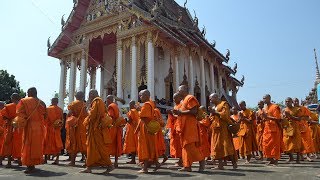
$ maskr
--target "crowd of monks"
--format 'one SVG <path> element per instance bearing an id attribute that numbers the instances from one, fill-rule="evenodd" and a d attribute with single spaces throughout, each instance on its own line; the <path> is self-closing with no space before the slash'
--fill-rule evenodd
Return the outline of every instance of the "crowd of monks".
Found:
<path id="1" fill-rule="evenodd" d="M 30 88 L 27 93 L 28 97 L 21 99 L 18 94 L 12 94 L 10 104 L 0 103 L 0 164 L 6 158 L 8 162 L 6 168 L 12 167 L 12 161 L 16 161 L 19 166 L 27 166 L 25 173 L 35 173 L 35 166 L 45 163 L 52 157 L 56 158 L 52 164 L 59 164 L 59 155 L 64 147 L 68 153 L 70 162 L 67 166 L 76 166 L 76 156 L 81 153 L 85 161 L 83 173 L 91 173 L 94 167 L 105 167 L 105 173 L 110 173 L 113 169 L 118 168 L 118 158 L 126 153 L 132 159 L 126 164 L 136 164 L 141 167 L 140 173 L 148 173 L 151 166 L 155 172 L 168 160 L 167 154 L 177 159 L 175 167 L 181 167 L 180 171 L 191 172 L 194 163 L 199 162 L 199 172 L 204 171 L 206 164 L 217 164 L 216 169 L 223 170 L 226 163 L 231 162 L 234 169 L 238 168 L 237 162 L 239 158 L 245 159 L 246 163 L 250 163 L 254 157 L 258 161 L 268 160 L 267 165 L 277 166 L 281 155 L 289 155 L 288 163 L 294 161 L 298 163 L 305 160 L 313 161 L 320 151 L 320 129 L 317 112 L 301 105 L 298 99 L 287 98 L 285 102 L 286 107 L 282 109 L 271 101 L 271 95 L 265 95 L 258 104 L 258 108 L 256 112 L 247 108 L 245 101 L 240 102 L 238 107 L 232 107 L 217 94 L 213 93 L 209 97 L 211 106 L 207 107 L 200 106 L 199 102 L 194 96 L 189 94 L 188 86 L 180 86 L 177 92 L 173 95 L 174 107 L 167 110 L 167 120 L 165 120 L 154 102 L 150 98 L 150 92 L 146 89 L 138 93 L 141 104 L 132 100 L 129 104 L 129 110 L 124 118 L 121 113 L 117 103 L 118 98 L 111 95 L 107 96 L 107 102 L 103 101 L 96 90 L 91 90 L 87 102 L 83 92 L 76 92 L 76 100 L 67 106 L 68 113 L 65 119 L 62 109 L 58 107 L 58 98 L 51 99 L 51 105 L 47 107 L 37 96 L 37 88 Z M 165 134 L 169 133 L 170 145 L 170 152 L 166 152 Z M 66 136 L 65 147 L 61 137 L 61 128 L 66 128 Z M 109 158 L 114 156 L 114 162 Z M 163 162 L 158 162 L 160 157 Z"/>

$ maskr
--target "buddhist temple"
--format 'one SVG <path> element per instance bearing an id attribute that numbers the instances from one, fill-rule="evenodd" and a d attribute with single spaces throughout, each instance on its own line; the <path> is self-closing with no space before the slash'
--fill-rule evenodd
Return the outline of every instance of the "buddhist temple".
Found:
<path id="1" fill-rule="evenodd" d="M 61 19 L 62 31 L 52 45 L 48 38 L 48 55 L 59 60 L 61 68 L 59 97 L 60 107 L 64 107 L 64 99 L 68 98 L 69 102 L 73 101 L 76 90 L 86 91 L 88 85 L 90 89 L 96 89 L 97 74 L 101 76 L 100 87 L 100 95 L 104 100 L 107 95 L 111 94 L 123 99 L 127 102 L 131 100 L 138 100 L 138 92 L 144 88 L 150 90 L 152 99 L 167 105 L 171 103 L 173 94 L 181 84 L 189 85 L 190 93 L 195 95 L 202 105 L 209 105 L 208 98 L 210 93 L 215 92 L 225 96 L 229 102 L 236 102 L 236 95 L 239 89 L 244 83 L 244 77 L 241 81 L 235 78 L 237 70 L 237 64 L 232 68 L 227 65 L 231 55 L 228 49 L 225 56 L 215 48 L 215 43 L 210 43 L 206 38 L 206 29 L 199 29 L 197 16 L 192 17 L 186 6 L 182 7 L 173 0 L 74 0 L 74 6 L 67 20 Z M 77 73 L 80 73 L 80 79 L 77 81 Z M 67 88 L 67 79 L 69 77 L 69 83 Z"/>

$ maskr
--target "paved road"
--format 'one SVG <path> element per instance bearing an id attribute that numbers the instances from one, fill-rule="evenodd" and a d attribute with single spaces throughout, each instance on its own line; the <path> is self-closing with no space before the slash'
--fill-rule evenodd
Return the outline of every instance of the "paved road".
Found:
<path id="1" fill-rule="evenodd" d="M 170 168 L 176 160 L 169 160 L 167 164 L 162 167 L 158 172 L 146 174 L 138 174 L 139 167 L 135 165 L 126 165 L 125 163 L 127 160 L 121 157 L 120 162 L 119 169 L 114 170 L 111 174 L 107 175 L 101 174 L 105 169 L 94 169 L 93 174 L 83 174 L 79 172 L 83 163 L 77 162 L 78 167 L 67 167 L 63 166 L 68 162 L 62 161 L 60 166 L 52 165 L 45 165 L 37 166 L 37 172 L 32 175 L 26 175 L 23 173 L 24 167 L 14 167 L 11 169 L 7 169 L 3 167 L 0 167 L 0 179 L 4 179 L 8 180 L 13 179 L 23 180 L 44 179 L 60 180 L 65 179 L 79 180 L 82 179 L 92 179 L 96 180 L 109 179 L 180 179 L 188 178 L 197 179 L 213 179 L 217 180 L 222 179 L 228 179 L 265 180 L 270 179 L 274 180 L 279 179 L 294 180 L 298 180 L 302 179 L 307 180 L 313 179 L 320 180 L 316 175 L 320 173 L 320 160 L 316 160 L 315 162 L 303 162 L 300 164 L 285 164 L 284 158 L 277 167 L 270 167 L 265 165 L 265 162 L 254 161 L 248 165 L 244 164 L 244 160 L 239 161 L 239 170 L 232 170 L 232 166 L 227 166 L 225 171 L 217 170 L 211 170 L 212 166 L 207 166 L 206 172 L 202 173 L 198 173 L 194 172 L 190 173 L 182 173 Z M 198 164 L 195 164 L 195 172 L 197 169 Z M 65 160 L 65 157 L 61 158 Z"/>

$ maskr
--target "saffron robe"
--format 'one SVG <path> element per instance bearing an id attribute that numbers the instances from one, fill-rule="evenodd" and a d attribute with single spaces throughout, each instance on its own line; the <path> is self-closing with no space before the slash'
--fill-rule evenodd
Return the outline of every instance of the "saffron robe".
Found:
<path id="1" fill-rule="evenodd" d="M 17 106 L 17 116 L 22 119 L 27 119 L 26 125 L 23 129 L 22 142 L 22 151 L 21 158 L 22 164 L 26 166 L 30 166 L 39 165 L 43 163 L 43 149 L 45 134 L 45 129 L 44 120 L 46 113 L 46 108 L 44 103 L 38 99 L 32 97 L 28 97 L 20 100 Z"/>
<path id="2" fill-rule="evenodd" d="M 136 133 L 135 135 L 135 130 L 137 127 L 139 119 L 139 112 L 135 109 L 131 109 L 127 114 L 129 121 L 126 125 L 126 133 L 124 143 L 123 152 L 126 154 L 135 153 L 137 152 L 138 142 L 138 137 Z"/>
<path id="3" fill-rule="evenodd" d="M 220 118 L 216 116 L 212 116 L 210 117 L 212 122 L 211 129 L 212 129 L 211 148 L 211 156 L 215 159 L 221 159 L 230 156 L 234 156 L 235 154 L 235 149 L 233 144 L 232 135 L 230 131 L 228 129 L 228 125 L 233 123 L 232 122 L 230 118 L 230 110 L 229 106 L 226 101 L 221 101 L 221 103 L 217 105 L 215 109 L 216 111 L 220 116 Z"/>
<path id="4" fill-rule="evenodd" d="M 170 136 L 169 134 L 170 142 L 170 156 L 174 158 L 180 158 L 182 157 L 182 153 L 181 138 L 179 132 L 177 131 L 177 127 L 179 123 L 178 121 L 180 121 L 179 116 L 175 116 L 171 114 L 168 114 L 167 127 L 169 130 L 170 128 Z M 175 105 L 174 109 L 176 109 L 176 110 L 180 108 L 181 104 L 177 104 L 179 105 Z"/>
<path id="5" fill-rule="evenodd" d="M 57 120 L 61 120 L 62 123 L 63 117 L 63 111 L 60 107 L 51 105 L 47 109 L 47 117 L 45 121 L 46 129 L 46 134 L 44 144 L 44 154 L 47 155 L 55 155 L 60 153 L 63 146 L 61 136 L 61 126 L 55 126 L 55 124 L 54 124 Z"/>
<path id="6" fill-rule="evenodd" d="M 112 165 L 110 158 L 110 150 L 108 147 L 111 143 L 110 132 L 109 134 L 108 127 L 106 127 L 102 126 L 104 120 L 107 115 L 105 111 L 105 105 L 102 99 L 98 97 L 92 101 L 88 117 L 85 120 L 83 124 L 88 129 L 87 146 L 87 156 L 86 163 L 87 167 L 106 166 Z"/>
<path id="7" fill-rule="evenodd" d="M 301 133 L 299 127 L 299 122 L 289 118 L 283 117 L 283 119 L 284 119 L 282 124 L 283 128 L 283 132 L 284 152 L 287 153 L 297 153 L 301 152 L 302 146 L 302 142 Z M 295 107 L 290 108 L 286 107 L 284 111 L 292 115 L 293 116 L 298 116 L 300 109 Z"/>
<path id="8" fill-rule="evenodd" d="M 66 122 L 66 149 L 69 153 L 74 154 L 76 154 L 80 152 L 84 154 L 85 154 L 87 149 L 86 142 L 87 135 L 86 134 L 86 129 L 83 123 L 84 123 L 84 119 L 88 116 L 88 113 L 86 107 L 86 103 L 82 101 L 77 100 L 73 102 L 67 107 L 70 112 L 71 110 L 71 115 L 75 117 L 76 117 L 77 121 L 75 125 L 73 126 L 68 122 Z"/>
<path id="9" fill-rule="evenodd" d="M 280 158 L 281 152 L 281 143 L 282 139 L 280 130 L 279 123 L 281 116 L 281 114 L 280 107 L 274 104 L 271 104 L 265 108 L 266 115 L 279 119 L 275 121 L 271 120 L 269 120 L 265 121 L 265 125 L 263 133 L 263 143 L 262 141 L 264 157 L 269 158 L 273 158 L 277 160 L 281 159 Z"/>
<path id="10" fill-rule="evenodd" d="M 183 166 L 186 168 L 192 167 L 193 162 L 201 161 L 205 158 L 202 154 L 200 150 L 200 131 L 199 124 L 195 115 L 188 114 L 186 115 L 183 114 L 179 115 L 181 120 L 177 128 L 179 132 L 181 132 L 182 155 Z M 199 104 L 197 100 L 194 96 L 190 95 L 188 95 L 182 100 L 181 104 L 182 102 L 180 109 L 182 111 L 190 110 L 194 108 L 198 108 Z"/>
<path id="11" fill-rule="evenodd" d="M 251 153 L 258 150 L 256 139 L 255 137 L 254 124 L 254 119 L 255 117 L 254 112 L 248 109 L 244 110 L 246 111 L 241 111 L 241 112 L 246 119 L 250 120 L 251 123 L 250 123 L 246 121 L 242 121 L 240 125 L 240 130 L 243 128 L 245 132 L 243 134 L 239 135 L 239 139 L 240 147 L 239 152 L 242 157 L 247 156 L 253 154 Z"/>

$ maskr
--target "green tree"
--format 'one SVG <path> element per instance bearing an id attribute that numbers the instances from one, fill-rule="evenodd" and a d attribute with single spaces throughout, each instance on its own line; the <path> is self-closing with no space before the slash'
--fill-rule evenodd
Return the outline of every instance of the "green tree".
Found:
<path id="1" fill-rule="evenodd" d="M 21 89 L 20 88 L 19 82 L 16 80 L 14 75 L 10 75 L 6 70 L 0 70 L 0 101 L 4 101 L 8 102 L 10 101 L 10 97 L 12 94 L 13 93 L 18 93 L 21 97 L 25 97 L 26 93 Z"/>

